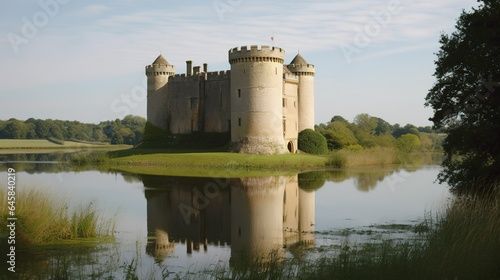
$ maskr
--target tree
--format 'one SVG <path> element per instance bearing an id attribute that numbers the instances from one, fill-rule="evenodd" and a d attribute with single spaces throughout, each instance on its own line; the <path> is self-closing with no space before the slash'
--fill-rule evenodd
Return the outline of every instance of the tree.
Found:
<path id="1" fill-rule="evenodd" d="M 420 148 L 421 144 L 421 141 L 418 136 L 409 133 L 401 136 L 396 140 L 396 145 L 399 150 L 407 153 L 412 152 Z"/>
<path id="2" fill-rule="evenodd" d="M 2 133 L 2 138 L 11 139 L 26 139 L 29 130 L 29 126 L 23 122 L 15 119 L 11 119 L 6 122 L 5 128 L 4 126 Z"/>
<path id="3" fill-rule="evenodd" d="M 369 134 L 375 134 L 375 130 L 378 124 L 378 120 L 376 117 L 372 117 L 366 113 L 362 113 L 355 116 L 354 122 L 362 132 Z"/>
<path id="4" fill-rule="evenodd" d="M 351 145 L 358 144 L 358 142 L 353 132 L 348 128 L 346 123 L 338 120 L 336 121 L 330 122 L 325 130 L 322 134 L 323 134 L 327 141 L 327 145 L 329 150 L 340 149 Z"/>
<path id="5" fill-rule="evenodd" d="M 470 190 L 470 182 L 476 179 L 488 181 L 499 179 L 500 169 L 500 115 L 500 0 L 482 0 L 478 8 L 473 8 L 470 12 L 463 11 L 456 24 L 456 30 L 451 34 L 442 34 L 440 38 L 441 47 L 437 54 L 435 76 L 437 80 L 426 97 L 425 105 L 433 107 L 434 115 L 430 119 L 434 124 L 435 128 L 446 130 L 447 136 L 443 144 L 445 154 L 444 167 L 438 178 L 441 182 L 446 181 L 456 190 Z M 492 184 L 481 184 L 486 187 Z"/>

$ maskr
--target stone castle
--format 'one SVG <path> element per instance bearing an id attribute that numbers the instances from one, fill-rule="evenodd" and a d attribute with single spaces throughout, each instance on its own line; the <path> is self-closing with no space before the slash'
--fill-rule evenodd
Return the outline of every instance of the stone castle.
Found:
<path id="1" fill-rule="evenodd" d="M 195 132 L 218 133 L 231 133 L 231 151 L 254 154 L 278 154 L 297 151 L 297 143 L 298 133 L 306 128 L 314 129 L 314 65 L 310 64 L 298 53 L 288 66 L 284 64 L 285 51 L 279 47 L 260 46 L 243 47 L 229 49 L 230 71 L 208 72 L 208 64 L 193 67 L 192 61 L 187 61 L 186 74 L 175 74 L 175 68 L 160 54 L 154 62 L 146 67 L 148 93 L 147 100 L 147 119 L 152 125 L 166 130 L 173 134 L 187 134 Z"/>

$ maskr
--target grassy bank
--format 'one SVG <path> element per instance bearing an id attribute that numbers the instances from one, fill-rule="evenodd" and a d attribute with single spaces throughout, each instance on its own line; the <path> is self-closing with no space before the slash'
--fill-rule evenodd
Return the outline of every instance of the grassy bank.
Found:
<path id="1" fill-rule="evenodd" d="M 205 153 L 164 153 L 142 154 L 113 158 L 107 164 L 112 168 L 118 170 L 150 175 L 205 176 L 244 177 L 259 175 L 274 175 L 292 173 L 308 169 L 320 167 L 324 167 L 328 161 L 328 157 L 303 154 L 261 155 L 253 155 L 223 152 L 209 152 Z"/>
<path id="2" fill-rule="evenodd" d="M 152 175 L 203 176 L 245 177 L 262 175 L 275 175 L 301 172 L 307 170 L 318 169 L 330 167 L 341 168 L 349 168 L 375 166 L 384 166 L 396 164 L 430 164 L 435 160 L 431 154 L 399 154 L 396 149 L 384 148 L 377 148 L 358 151 L 341 150 L 326 155 L 294 154 L 268 155 L 257 155 L 212 151 L 186 150 L 151 149 L 134 149 L 122 150 L 108 153 L 107 157 L 102 155 L 97 157 L 77 156 L 72 162 L 76 164 L 95 164 L 115 170 Z"/>
<path id="3" fill-rule="evenodd" d="M 113 234 L 116 221 L 112 219 L 108 219 L 102 216 L 94 201 L 81 205 L 71 212 L 68 208 L 68 200 L 61 196 L 53 193 L 36 188 L 17 187 L 15 204 L 16 230 L 16 245 L 30 245 L 72 239 L 104 236 L 108 236 Z M 8 216 L 8 209 L 7 198 L 0 201 L 0 219 L 6 221 Z M 0 191 L 0 196 L 5 198 L 7 187 L 2 185 Z M 1 236 L 8 236 L 7 228 L 3 226 L 0 230 Z"/>

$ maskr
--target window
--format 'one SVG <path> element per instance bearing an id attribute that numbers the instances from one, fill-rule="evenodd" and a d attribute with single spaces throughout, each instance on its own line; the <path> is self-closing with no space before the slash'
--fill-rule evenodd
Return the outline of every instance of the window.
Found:
<path id="1" fill-rule="evenodd" d="M 286 98 L 282 98 L 282 105 L 285 109 L 286 105 Z"/>
<path id="2" fill-rule="evenodd" d="M 238 94 L 238 97 L 241 98 L 241 89 L 239 89 L 237 90 Z"/>
<path id="3" fill-rule="evenodd" d="M 242 122 L 242 119 L 240 118 L 238 118 L 238 126 L 241 126 Z"/>
<path id="4" fill-rule="evenodd" d="M 193 110 L 198 108 L 198 98 L 190 98 L 190 108 Z"/>

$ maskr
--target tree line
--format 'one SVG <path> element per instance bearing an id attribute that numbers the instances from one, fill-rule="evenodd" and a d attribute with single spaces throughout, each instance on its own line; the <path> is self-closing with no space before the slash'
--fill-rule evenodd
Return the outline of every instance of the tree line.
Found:
<path id="1" fill-rule="evenodd" d="M 444 135 L 434 130 L 430 126 L 422 127 L 417 127 L 411 124 L 406 124 L 404 127 L 399 124 L 391 124 L 380 118 L 363 113 L 356 116 L 353 122 L 349 122 L 344 118 L 340 116 L 334 116 L 330 122 L 321 124 L 315 126 L 315 130 L 323 135 L 326 139 L 328 150 L 334 150 L 345 149 L 356 150 L 375 147 L 395 147 L 405 152 L 411 152 L 419 150 L 424 151 L 441 151 L 442 143 Z"/>
<path id="2" fill-rule="evenodd" d="M 46 139 L 59 140 L 96 142 L 116 144 L 123 144 L 136 145 L 142 141 L 146 119 L 139 116 L 128 115 L 121 119 L 117 119 L 113 121 L 103 121 L 97 124 L 82 123 L 78 121 L 57 120 L 47 119 L 46 120 L 30 118 L 24 121 L 18 120 L 13 118 L 6 121 L 0 120 L 0 139 Z"/>

